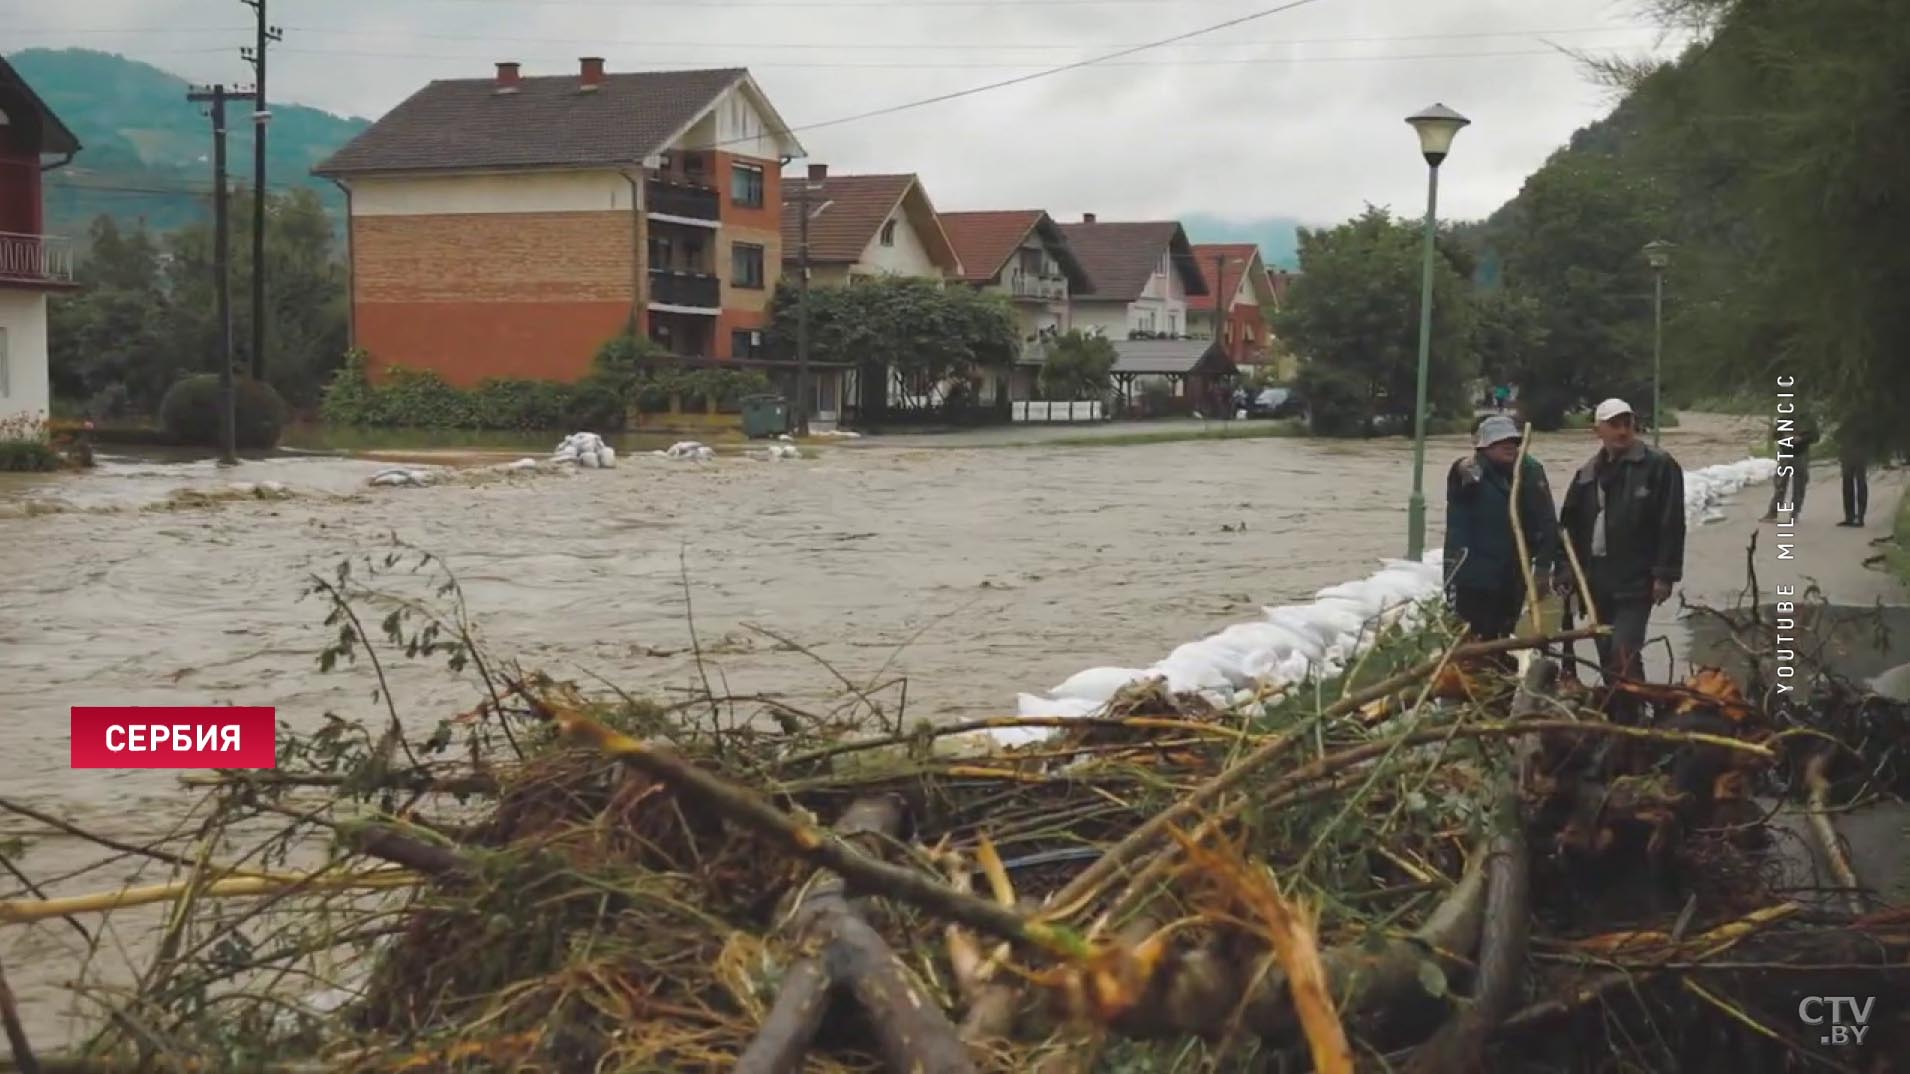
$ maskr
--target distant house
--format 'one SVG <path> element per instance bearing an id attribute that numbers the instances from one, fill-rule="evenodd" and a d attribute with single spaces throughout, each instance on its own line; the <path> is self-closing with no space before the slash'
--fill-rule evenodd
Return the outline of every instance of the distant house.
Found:
<path id="1" fill-rule="evenodd" d="M 1092 291 L 1070 293 L 1072 327 L 1118 340 L 1140 335 L 1176 338 L 1187 335 L 1187 296 L 1206 293 L 1206 286 L 1185 233 L 1178 222 L 1099 222 L 1094 214 L 1085 214 L 1082 223 L 1062 225 L 1063 235 L 1091 281 Z"/>
<path id="2" fill-rule="evenodd" d="M 454 384 L 469 386 L 491 376 L 574 380 L 586 374 L 599 344 L 626 330 L 644 333 L 690 365 L 763 363 L 770 299 L 781 272 L 781 161 L 804 151 L 745 69 L 607 74 L 602 59 L 585 57 L 574 74 L 525 78 L 516 63 L 498 63 L 494 78 L 432 81 L 314 169 L 343 187 L 348 196 L 352 339 L 370 355 L 374 372 L 396 366 L 435 371 Z"/>
<path id="3" fill-rule="evenodd" d="M 911 174 L 828 176 L 826 164 L 808 165 L 806 201 L 809 216 L 808 257 L 811 284 L 841 284 L 884 275 L 910 276 L 942 280 L 961 276 L 962 266 L 919 179 Z M 781 231 L 784 269 L 793 272 L 798 262 L 804 194 L 796 186 L 805 180 L 786 176 L 783 185 Z"/>
<path id="4" fill-rule="evenodd" d="M 1267 273 L 1269 283 L 1274 300 L 1274 308 L 1277 310 L 1283 307 L 1287 299 L 1292 283 L 1300 274 L 1296 271 L 1292 271 L 1281 268 L 1268 268 Z"/>
<path id="5" fill-rule="evenodd" d="M 41 172 L 68 163 L 80 147 L 78 140 L 11 65 L 0 59 L 0 422 L 45 420 L 50 414 L 47 295 L 73 288 L 72 246 L 67 239 L 43 234 L 44 213 Z"/>
<path id="6" fill-rule="evenodd" d="M 1272 335 L 1265 312 L 1274 303 L 1273 289 L 1256 243 L 1234 244 L 1198 244 L 1193 247 L 1194 260 L 1201 269 L 1209 294 L 1188 297 L 1189 334 L 1219 340 L 1230 359 L 1237 365 L 1250 368 L 1272 364 Z M 1224 302 L 1226 309 L 1217 332 L 1215 310 L 1217 302 Z"/>
<path id="7" fill-rule="evenodd" d="M 962 277 L 970 286 L 1007 297 L 1015 309 L 1024 344 L 1022 361 L 1006 383 L 1011 401 L 1031 399 L 1046 340 L 1071 330 L 1070 295 L 1091 288 L 1091 282 L 1058 225 L 1041 209 L 944 213 L 940 219 L 963 267 Z M 981 389 L 983 398 L 997 398 L 993 374 Z"/>

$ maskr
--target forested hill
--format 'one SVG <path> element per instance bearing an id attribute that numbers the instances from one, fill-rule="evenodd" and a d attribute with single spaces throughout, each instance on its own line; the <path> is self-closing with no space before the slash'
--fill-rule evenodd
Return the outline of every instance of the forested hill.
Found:
<path id="1" fill-rule="evenodd" d="M 153 228 L 166 231 L 206 217 L 210 205 L 212 134 L 201 105 L 187 101 L 188 81 L 151 65 L 114 54 L 84 49 L 27 49 L 6 57 L 76 135 L 84 147 L 72 163 L 47 174 L 48 231 L 82 238 L 89 220 L 103 212 L 127 223 L 143 218 Z M 307 186 L 319 191 L 333 215 L 343 214 L 343 199 L 335 187 L 310 175 L 310 168 L 369 125 L 367 119 L 341 117 L 318 109 L 273 101 L 267 143 L 270 185 L 279 190 Z M 250 186 L 253 149 L 249 106 L 241 103 L 229 123 L 228 155 L 236 186 Z"/>

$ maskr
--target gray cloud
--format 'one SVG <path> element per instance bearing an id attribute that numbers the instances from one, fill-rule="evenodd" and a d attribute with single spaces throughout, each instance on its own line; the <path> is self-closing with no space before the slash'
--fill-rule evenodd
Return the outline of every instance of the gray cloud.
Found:
<path id="1" fill-rule="evenodd" d="M 1664 55 L 1672 48 L 1631 9 L 1608 0 L 1446 0 L 1319 0 L 1307 7 L 1126 60 L 898 114 L 799 134 L 813 156 L 839 171 L 916 171 L 943 208 L 1043 207 L 1067 219 L 1086 209 L 1112 219 L 1203 212 L 1236 219 L 1284 216 L 1329 223 L 1377 203 L 1411 214 L 1422 210 L 1425 174 L 1404 115 L 1437 99 L 1472 117 L 1442 175 L 1442 216 L 1475 217 L 1496 209 L 1569 134 L 1610 107 L 1610 97 L 1548 42 L 1596 54 Z M 374 118 L 431 78 L 485 76 L 492 60 L 519 59 L 528 74 L 573 71 L 578 54 L 602 54 L 619 71 L 664 66 L 749 65 L 788 121 L 798 126 L 987 83 L 1155 39 L 1267 7 L 1270 0 L 1158 0 L 1152 3 L 1024 2 L 990 7 L 928 6 L 921 0 L 852 7 L 613 3 L 584 0 L 272 0 L 273 20 L 287 28 L 272 65 L 272 97 Z M 198 80 L 244 81 L 250 74 L 236 54 L 252 12 L 236 0 L 86 0 L 57 7 L 21 0 L 0 0 L 0 31 L 11 47 L 72 45 L 116 50 Z"/>

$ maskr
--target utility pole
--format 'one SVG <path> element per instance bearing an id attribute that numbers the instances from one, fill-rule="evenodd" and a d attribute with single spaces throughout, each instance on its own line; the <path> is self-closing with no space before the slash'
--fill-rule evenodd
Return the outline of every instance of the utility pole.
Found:
<path id="1" fill-rule="evenodd" d="M 214 138 L 214 206 L 215 228 L 214 270 L 218 309 L 219 335 L 218 365 L 221 385 L 221 465 L 236 465 L 234 382 L 230 299 L 228 206 L 227 201 L 226 102 L 231 99 L 245 99 L 245 92 L 229 92 L 222 83 L 207 89 L 189 91 L 188 101 L 209 102 Z"/>
<path id="2" fill-rule="evenodd" d="M 796 414 L 797 436 L 804 437 L 809 436 L 808 317 L 809 263 L 809 228 L 810 220 L 809 203 L 810 183 L 806 174 L 801 181 L 798 193 L 799 219 L 799 235 L 798 252 L 799 288 L 797 337 L 797 355 L 798 361 Z"/>
<path id="3" fill-rule="evenodd" d="M 253 220 L 251 297 L 252 309 L 251 375 L 254 380 L 263 380 L 265 357 L 265 289 L 264 242 L 266 210 L 265 202 L 268 185 L 266 142 L 270 115 L 266 88 L 268 43 L 283 40 L 280 28 L 268 25 L 267 0 L 240 0 L 255 9 L 257 26 L 255 47 L 241 49 L 241 55 L 251 63 L 255 71 Z"/>

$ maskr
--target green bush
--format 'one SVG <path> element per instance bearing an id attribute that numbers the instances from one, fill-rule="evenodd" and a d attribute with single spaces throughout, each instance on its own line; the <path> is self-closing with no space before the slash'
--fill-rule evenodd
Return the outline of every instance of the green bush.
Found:
<path id="1" fill-rule="evenodd" d="M 212 374 L 197 374 L 180 379 L 165 393 L 160 406 L 161 424 L 175 443 L 219 447 L 222 433 L 221 405 L 223 396 L 219 376 Z M 239 377 L 234 386 L 235 444 L 240 449 L 266 449 L 276 445 L 287 419 L 287 406 L 275 389 L 267 383 Z"/>
<path id="2" fill-rule="evenodd" d="M 41 472 L 57 470 L 63 465 L 60 455 L 46 442 L 36 439 L 0 439 L 0 472 Z"/>
<path id="3" fill-rule="evenodd" d="M 369 381 L 365 352 L 351 351 L 325 391 L 319 414 L 328 422 L 348 426 L 454 428 L 522 431 L 587 429 L 603 433 L 623 430 L 631 407 L 650 413 L 667 410 L 673 398 L 694 410 L 706 399 L 731 407 L 745 394 L 771 390 L 770 380 L 759 371 L 736 369 L 683 369 L 670 366 L 671 355 L 652 342 L 627 336 L 613 337 L 599 349 L 590 375 L 575 384 L 525 379 L 490 379 L 469 390 L 451 386 L 434 372 L 393 368 L 376 386 Z"/>
<path id="4" fill-rule="evenodd" d="M 1356 437 L 1370 435 L 1375 414 L 1371 394 L 1359 376 L 1346 369 L 1308 362 L 1300 371 L 1295 381 L 1295 390 L 1305 402 L 1309 414 L 1310 430 L 1314 435 L 1333 437 Z"/>

